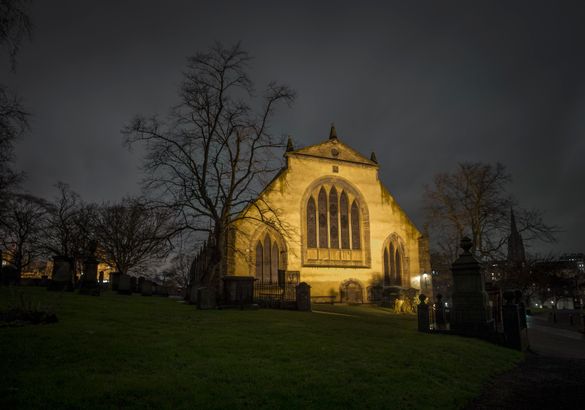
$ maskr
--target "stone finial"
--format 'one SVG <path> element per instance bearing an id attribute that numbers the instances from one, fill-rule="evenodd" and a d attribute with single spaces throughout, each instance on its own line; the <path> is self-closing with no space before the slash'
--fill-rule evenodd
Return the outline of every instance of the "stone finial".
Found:
<path id="1" fill-rule="evenodd" d="M 293 144 L 292 139 L 289 135 L 288 137 L 286 149 L 286 152 L 289 152 L 294 151 L 294 147 Z"/>
<path id="2" fill-rule="evenodd" d="M 375 152 L 372 151 L 370 160 L 375 163 L 377 164 L 378 162 L 376 157 Z"/>
<path id="3" fill-rule="evenodd" d="M 468 255 L 472 253 L 470 251 L 473 246 L 473 242 L 472 241 L 469 237 L 466 236 L 461 239 L 460 246 L 463 250 L 465 255 Z"/>
<path id="4" fill-rule="evenodd" d="M 337 136 L 336 131 L 334 124 L 335 123 L 331 123 L 331 126 L 329 138 L 331 140 L 337 140 Z"/>

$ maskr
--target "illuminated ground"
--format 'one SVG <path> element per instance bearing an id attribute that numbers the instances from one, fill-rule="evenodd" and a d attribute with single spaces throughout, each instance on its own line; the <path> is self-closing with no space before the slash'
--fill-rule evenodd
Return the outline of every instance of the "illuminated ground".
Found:
<path id="1" fill-rule="evenodd" d="M 29 300 L 53 305 L 60 319 L 58 324 L 0 328 L 0 408 L 335 408 L 459 408 L 476 395 L 490 377 L 514 366 L 521 358 L 519 353 L 471 339 L 416 333 L 414 316 L 395 315 L 382 308 L 316 305 L 314 313 L 268 310 L 246 311 L 197 311 L 193 307 L 165 298 L 105 294 L 100 297 L 49 293 L 43 289 L 23 288 Z M 0 288 L 0 304 L 6 306 L 11 296 L 7 288 Z"/>

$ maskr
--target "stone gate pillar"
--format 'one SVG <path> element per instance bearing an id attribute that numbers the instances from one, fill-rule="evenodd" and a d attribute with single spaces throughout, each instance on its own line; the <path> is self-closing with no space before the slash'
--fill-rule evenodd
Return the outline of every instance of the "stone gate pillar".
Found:
<path id="1" fill-rule="evenodd" d="M 451 311 L 451 329 L 456 332 L 461 333 L 480 336 L 486 335 L 493 330 L 493 321 L 491 317 L 488 302 L 488 296 L 485 290 L 485 285 L 479 262 L 470 251 L 473 245 L 471 239 L 464 237 L 461 241 L 461 247 L 464 251 L 452 265 L 452 269 L 454 289 L 452 297 L 453 307 Z"/>

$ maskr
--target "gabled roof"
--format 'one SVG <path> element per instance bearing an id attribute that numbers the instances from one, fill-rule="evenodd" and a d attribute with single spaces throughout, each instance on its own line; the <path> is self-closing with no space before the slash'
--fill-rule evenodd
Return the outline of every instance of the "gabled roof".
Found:
<path id="1" fill-rule="evenodd" d="M 337 137 L 334 126 L 332 126 L 329 139 L 321 143 L 286 152 L 285 156 L 294 155 L 305 156 L 356 163 L 378 167 L 378 164 L 342 142 Z"/>

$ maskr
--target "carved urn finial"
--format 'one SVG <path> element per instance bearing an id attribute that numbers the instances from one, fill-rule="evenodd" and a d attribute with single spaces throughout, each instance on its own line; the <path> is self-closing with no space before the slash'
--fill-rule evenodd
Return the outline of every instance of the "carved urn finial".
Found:
<path id="1" fill-rule="evenodd" d="M 470 255 L 471 253 L 471 251 L 470 251 L 473 246 L 473 242 L 472 241 L 469 237 L 466 236 L 461 239 L 460 246 L 463 250 L 465 255 Z"/>

